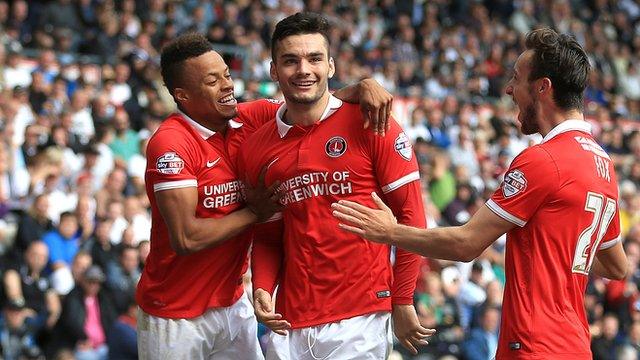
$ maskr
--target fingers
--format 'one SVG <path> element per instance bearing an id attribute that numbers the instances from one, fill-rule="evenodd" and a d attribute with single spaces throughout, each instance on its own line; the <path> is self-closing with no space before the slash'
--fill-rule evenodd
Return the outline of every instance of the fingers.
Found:
<path id="1" fill-rule="evenodd" d="M 378 131 L 376 132 L 382 136 L 386 135 L 385 134 L 385 129 L 387 121 L 388 123 L 386 106 L 384 105 L 380 107 L 379 106 L 378 112 L 377 127 Z"/>
<path id="2" fill-rule="evenodd" d="M 388 104 L 387 117 L 386 126 L 386 130 L 389 131 L 391 127 L 391 121 L 393 121 L 392 116 L 393 97 L 392 97 Z"/>
<path id="3" fill-rule="evenodd" d="M 332 211 L 333 216 L 342 221 L 347 222 L 354 225 L 362 226 L 362 224 L 361 220 L 353 216 L 337 210 Z"/>
<path id="4" fill-rule="evenodd" d="M 370 208 L 362 205 L 358 203 L 346 200 L 341 200 L 336 203 L 333 203 L 332 206 L 333 208 L 341 211 L 344 207 L 352 209 L 362 214 L 360 217 L 363 217 L 369 214 L 373 209 Z"/>
<path id="5" fill-rule="evenodd" d="M 268 167 L 269 166 L 265 165 L 261 168 L 261 170 L 259 174 L 258 182 L 257 186 L 260 187 L 264 187 L 266 174 Z"/>
<path id="6" fill-rule="evenodd" d="M 281 184 L 279 180 L 275 180 L 267 189 L 267 193 L 275 193 L 278 188 L 280 185 Z M 261 181 L 261 184 L 264 184 L 264 177 Z"/>
<path id="7" fill-rule="evenodd" d="M 406 348 L 413 354 L 415 355 L 418 353 L 417 350 L 411 342 L 407 339 L 399 339 L 401 344 Z"/>
<path id="8" fill-rule="evenodd" d="M 365 233 L 366 232 L 362 229 L 352 226 L 341 223 L 338 224 L 338 225 L 341 230 L 348 232 L 364 237 Z"/>
<path id="9" fill-rule="evenodd" d="M 390 210 L 387 206 L 377 194 L 376 192 L 372 192 L 372 197 L 374 202 L 380 210 Z"/>
<path id="10" fill-rule="evenodd" d="M 428 329 L 421 326 L 419 326 L 419 328 L 415 330 L 418 334 L 424 337 L 429 337 L 435 334 L 437 330 L 433 329 Z"/>

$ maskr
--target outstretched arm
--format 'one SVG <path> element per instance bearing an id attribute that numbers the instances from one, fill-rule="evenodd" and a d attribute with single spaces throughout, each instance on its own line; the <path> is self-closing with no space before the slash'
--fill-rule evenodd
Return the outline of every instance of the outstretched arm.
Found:
<path id="1" fill-rule="evenodd" d="M 427 229 L 420 229 L 399 224 L 390 210 L 374 192 L 373 197 L 378 209 L 369 208 L 353 202 L 343 200 L 332 205 L 336 217 L 343 222 L 339 224 L 341 229 L 357 234 L 371 241 L 390 244 L 429 257 L 440 259 L 469 262 L 479 255 L 500 236 L 510 230 L 515 225 L 501 218 L 485 206 L 481 207 L 468 223 L 462 226 Z"/>

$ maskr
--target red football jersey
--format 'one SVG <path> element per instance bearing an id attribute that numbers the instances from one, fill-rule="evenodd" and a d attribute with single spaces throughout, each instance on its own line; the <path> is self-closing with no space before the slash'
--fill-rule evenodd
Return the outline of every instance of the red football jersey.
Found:
<path id="1" fill-rule="evenodd" d="M 374 190 L 394 205 L 400 221 L 414 226 L 425 227 L 425 219 L 421 196 L 418 169 L 410 141 L 395 121 L 385 137 L 375 136 L 372 131 L 363 131 L 359 105 L 347 104 L 332 96 L 320 121 L 309 127 L 287 125 L 281 119 L 286 106 L 279 108 L 276 122 L 265 125 L 249 138 L 240 151 L 239 173 L 247 172 L 253 182 L 263 166 L 268 165 L 266 184 L 281 181 L 280 190 L 284 192 L 283 205 L 284 234 L 281 245 L 284 256 L 275 308 L 296 328 L 318 325 L 378 311 L 390 311 L 392 303 L 411 304 L 421 257 L 400 250 L 396 254 L 396 263 L 392 272 L 389 247 L 367 241 L 359 237 L 339 230 L 336 219 L 332 215 L 331 204 L 341 199 L 348 199 L 372 206 L 371 194 Z M 254 261 L 254 281 L 259 282 L 266 273 L 277 274 L 272 268 L 258 268 L 258 263 Z M 253 250 L 253 260 L 270 257 L 257 242 Z M 260 287 L 272 291 L 271 283 Z M 260 236 L 268 239 L 268 233 Z M 280 265 L 271 263 L 276 269 Z"/>
<path id="2" fill-rule="evenodd" d="M 220 245 L 191 254 L 180 256 L 175 253 L 170 244 L 169 232 L 155 202 L 155 193 L 162 190 L 187 187 L 198 187 L 198 203 L 195 217 L 203 218 L 208 217 L 217 218 L 225 216 L 241 207 L 239 184 L 234 170 L 235 154 L 245 137 L 274 116 L 278 106 L 277 102 L 262 100 L 239 105 L 239 116 L 230 122 L 225 136 L 205 128 L 183 114 L 175 114 L 166 119 L 150 140 L 147 150 L 146 191 L 150 201 L 152 213 L 151 250 L 137 289 L 137 302 L 144 311 L 155 316 L 170 318 L 190 318 L 200 316 L 209 308 L 232 305 L 243 293 L 241 278 L 247 267 L 247 253 L 251 240 L 251 234 L 247 231 Z"/>
<path id="3" fill-rule="evenodd" d="M 506 264 L 506 283 L 497 359 L 591 359 L 589 330 L 583 302 L 589 272 L 597 250 L 613 246 L 619 239 L 618 189 L 612 161 L 590 134 L 590 124 L 580 120 L 567 120 L 556 127 L 544 137 L 543 142 L 524 151 L 512 162 L 501 186 L 487 203 L 488 207 L 498 215 L 516 225 L 507 235 Z"/>

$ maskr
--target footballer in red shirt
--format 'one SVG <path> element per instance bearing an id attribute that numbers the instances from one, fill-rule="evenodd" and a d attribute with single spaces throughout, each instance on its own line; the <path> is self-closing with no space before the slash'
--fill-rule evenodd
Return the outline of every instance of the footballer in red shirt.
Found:
<path id="1" fill-rule="evenodd" d="M 276 226 L 268 224 L 259 230 L 252 253 L 254 287 L 258 314 L 270 305 L 271 294 L 277 284 L 276 310 L 291 329 L 285 336 L 271 334 L 267 355 L 268 359 L 345 358 L 385 358 L 387 351 L 387 323 L 392 307 L 398 336 L 408 347 L 421 344 L 432 332 L 420 326 L 413 308 L 413 296 L 421 258 L 398 249 L 392 268 L 390 247 L 372 244 L 356 236 L 337 232 L 329 204 L 340 199 L 367 200 L 373 190 L 382 193 L 401 221 L 409 225 L 425 227 L 425 220 L 417 164 L 409 139 L 394 120 L 385 138 L 362 130 L 362 116 L 358 106 L 344 103 L 328 93 L 327 80 L 333 73 L 333 62 L 328 53 L 327 21 L 318 15 L 298 13 L 279 22 L 273 36 L 272 76 L 279 84 L 286 101 L 278 111 L 275 122 L 268 123 L 250 137 L 240 151 L 238 172 L 247 174 L 254 184 L 262 167 L 267 166 L 265 184 L 279 183 L 282 205 L 283 235 L 281 240 Z M 279 334 L 285 334 L 284 328 L 273 328 Z"/>
<path id="2" fill-rule="evenodd" d="M 137 290 L 137 299 L 143 311 L 139 323 L 139 353 L 142 358 L 172 357 L 205 358 L 211 356 L 223 358 L 263 358 L 257 343 L 255 317 L 244 293 L 241 279 L 247 267 L 247 255 L 252 233 L 242 230 L 259 218 L 270 214 L 277 206 L 270 199 L 273 189 L 254 191 L 252 211 L 241 208 L 240 187 L 235 174 L 235 160 L 238 149 L 247 135 L 275 116 L 281 101 L 261 100 L 237 105 L 233 94 L 233 85 L 226 65 L 202 35 L 188 34 L 178 38 L 163 50 L 162 72 L 165 82 L 182 110 L 166 119 L 150 140 L 147 152 L 146 186 L 152 209 L 151 251 Z M 362 109 L 376 116 L 368 117 L 380 132 L 384 132 L 384 119 L 390 108 L 391 96 L 372 80 L 363 80 L 357 85 L 338 90 L 336 94 L 348 101 L 360 101 Z"/>
<path id="3" fill-rule="evenodd" d="M 620 226 L 618 206 L 618 188 L 613 162 L 593 138 L 582 114 L 583 93 L 588 79 L 589 61 L 584 51 L 574 39 L 549 29 L 539 29 L 528 34 L 525 42 L 527 50 L 521 54 L 515 65 L 514 75 L 505 89 L 521 109 L 518 118 L 523 134 L 541 133 L 543 142 L 527 149 L 517 156 L 507 171 L 501 185 L 483 207 L 464 226 L 425 230 L 398 226 L 382 202 L 376 200 L 379 211 L 354 203 L 342 202 L 333 205 L 337 217 L 343 221 L 341 228 L 379 242 L 388 243 L 435 258 L 471 261 L 502 234 L 507 233 L 506 265 L 506 283 L 497 359 L 591 359 L 590 336 L 583 300 L 589 273 L 616 279 L 625 278 L 627 262 L 620 239 Z"/>

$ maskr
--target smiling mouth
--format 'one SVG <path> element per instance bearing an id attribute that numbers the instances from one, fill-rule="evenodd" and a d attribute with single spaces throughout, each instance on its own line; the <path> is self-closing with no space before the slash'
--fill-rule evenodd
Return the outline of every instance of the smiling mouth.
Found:
<path id="1" fill-rule="evenodd" d="M 236 105 L 237 103 L 237 101 L 233 95 L 234 94 L 230 94 L 218 100 L 218 103 L 224 105 Z"/>
<path id="2" fill-rule="evenodd" d="M 309 88 L 315 84 L 316 82 L 317 81 L 305 80 L 300 80 L 302 81 L 298 81 L 292 82 L 294 86 L 305 89 Z"/>

